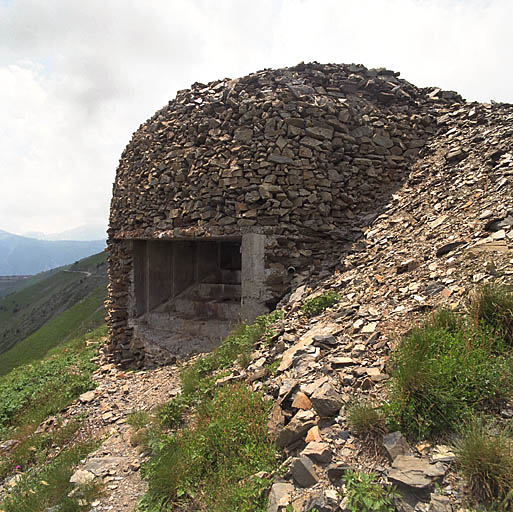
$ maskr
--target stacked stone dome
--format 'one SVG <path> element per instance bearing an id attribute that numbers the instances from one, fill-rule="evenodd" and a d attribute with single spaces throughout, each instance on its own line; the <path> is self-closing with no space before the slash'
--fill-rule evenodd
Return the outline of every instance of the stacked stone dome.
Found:
<path id="1" fill-rule="evenodd" d="M 380 207 L 406 177 L 410 166 L 427 140 L 438 128 L 430 111 L 434 103 L 451 103 L 463 101 L 457 94 L 433 88 L 420 89 L 398 77 L 398 73 L 384 69 L 368 69 L 361 65 L 303 63 L 291 68 L 260 71 L 236 80 L 224 79 L 205 84 L 195 83 L 190 89 L 178 92 L 177 96 L 139 128 L 122 154 L 113 189 L 109 234 L 110 295 L 108 302 L 112 344 L 128 353 L 126 346 L 131 337 L 128 319 L 134 316 L 130 303 L 133 248 L 125 241 L 146 240 L 221 239 L 255 233 L 265 236 L 265 293 L 261 292 L 263 303 L 274 304 L 289 290 L 292 276 L 286 269 L 310 272 L 320 266 L 327 257 L 359 239 L 362 228 L 379 214 Z"/>
<path id="2" fill-rule="evenodd" d="M 225 80 L 193 85 L 191 89 L 179 92 L 176 98 L 139 128 L 122 155 L 115 182 L 111 214 L 111 237 L 161 237 L 219 235 L 259 226 L 266 230 L 295 233 L 302 232 L 333 232 L 383 192 L 383 188 L 399 178 L 400 171 L 424 144 L 431 121 L 426 103 L 429 99 L 425 92 L 397 77 L 398 73 L 386 70 L 370 70 L 358 65 L 301 64 L 291 68 L 261 71 L 236 80 Z"/>

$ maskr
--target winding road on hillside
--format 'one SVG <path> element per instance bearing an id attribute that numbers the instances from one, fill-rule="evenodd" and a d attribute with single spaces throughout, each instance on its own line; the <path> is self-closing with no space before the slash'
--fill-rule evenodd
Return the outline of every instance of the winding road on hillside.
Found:
<path id="1" fill-rule="evenodd" d="M 93 274 L 92 273 L 88 271 L 76 270 L 72 270 L 66 269 L 68 270 L 64 270 L 65 272 L 74 273 L 79 273 L 84 274 L 87 276 L 85 277 L 89 277 Z"/>

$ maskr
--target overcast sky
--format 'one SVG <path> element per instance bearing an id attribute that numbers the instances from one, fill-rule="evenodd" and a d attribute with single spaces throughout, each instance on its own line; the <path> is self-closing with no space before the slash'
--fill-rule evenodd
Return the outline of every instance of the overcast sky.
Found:
<path id="1" fill-rule="evenodd" d="M 369 67 L 387 67 L 401 72 L 401 76 L 419 86 L 435 85 L 460 92 L 468 100 L 513 102 L 513 0 L 111 0 L 0 0 L 0 228 L 17 234 L 29 231 L 56 232 L 87 223 L 106 223 L 112 185 L 121 152 L 138 126 L 179 91 L 197 81 L 205 82 L 219 78 L 241 76 L 264 68 L 290 66 L 302 61 L 362 63 Z"/>

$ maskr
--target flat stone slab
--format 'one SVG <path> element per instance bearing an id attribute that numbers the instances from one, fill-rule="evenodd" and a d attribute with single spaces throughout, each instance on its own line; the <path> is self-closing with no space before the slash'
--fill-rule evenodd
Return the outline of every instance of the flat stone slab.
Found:
<path id="1" fill-rule="evenodd" d="M 111 457 L 96 458 L 92 458 L 87 461 L 82 469 L 92 473 L 97 476 L 102 476 L 108 472 L 112 468 L 118 466 L 123 463 L 125 459 L 121 457 Z"/>
<path id="2" fill-rule="evenodd" d="M 341 331 L 341 325 L 333 323 L 329 323 L 327 324 L 317 325 L 301 336 L 297 343 L 284 352 L 278 371 L 282 372 L 288 369 L 292 364 L 295 353 L 299 350 L 312 344 L 316 336 L 321 336 L 335 334 Z"/>
<path id="3" fill-rule="evenodd" d="M 435 480 L 444 476 L 446 472 L 446 468 L 440 463 L 431 464 L 428 459 L 421 459 L 413 456 L 405 455 L 398 455 L 394 460 L 388 474 L 389 479 L 417 489 L 427 489 Z"/>

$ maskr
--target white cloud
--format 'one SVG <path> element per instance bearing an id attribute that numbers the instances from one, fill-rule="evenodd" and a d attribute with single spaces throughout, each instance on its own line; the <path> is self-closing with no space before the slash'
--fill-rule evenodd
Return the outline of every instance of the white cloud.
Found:
<path id="1" fill-rule="evenodd" d="M 179 90 L 194 82 L 239 76 L 262 68 L 293 65 L 300 61 L 360 62 L 368 66 L 385 66 L 402 72 L 402 76 L 420 86 L 437 85 L 460 92 L 469 99 L 513 101 L 513 70 L 509 65 L 512 42 L 513 3 L 509 0 L 260 0 L 90 0 L 86 3 L 64 0 L 13 0 L 0 3 L 0 224 L 0 228 L 19 232 L 33 230 L 56 232 L 90 221 L 95 222 L 106 218 L 115 169 L 123 147 L 140 124 Z"/>

